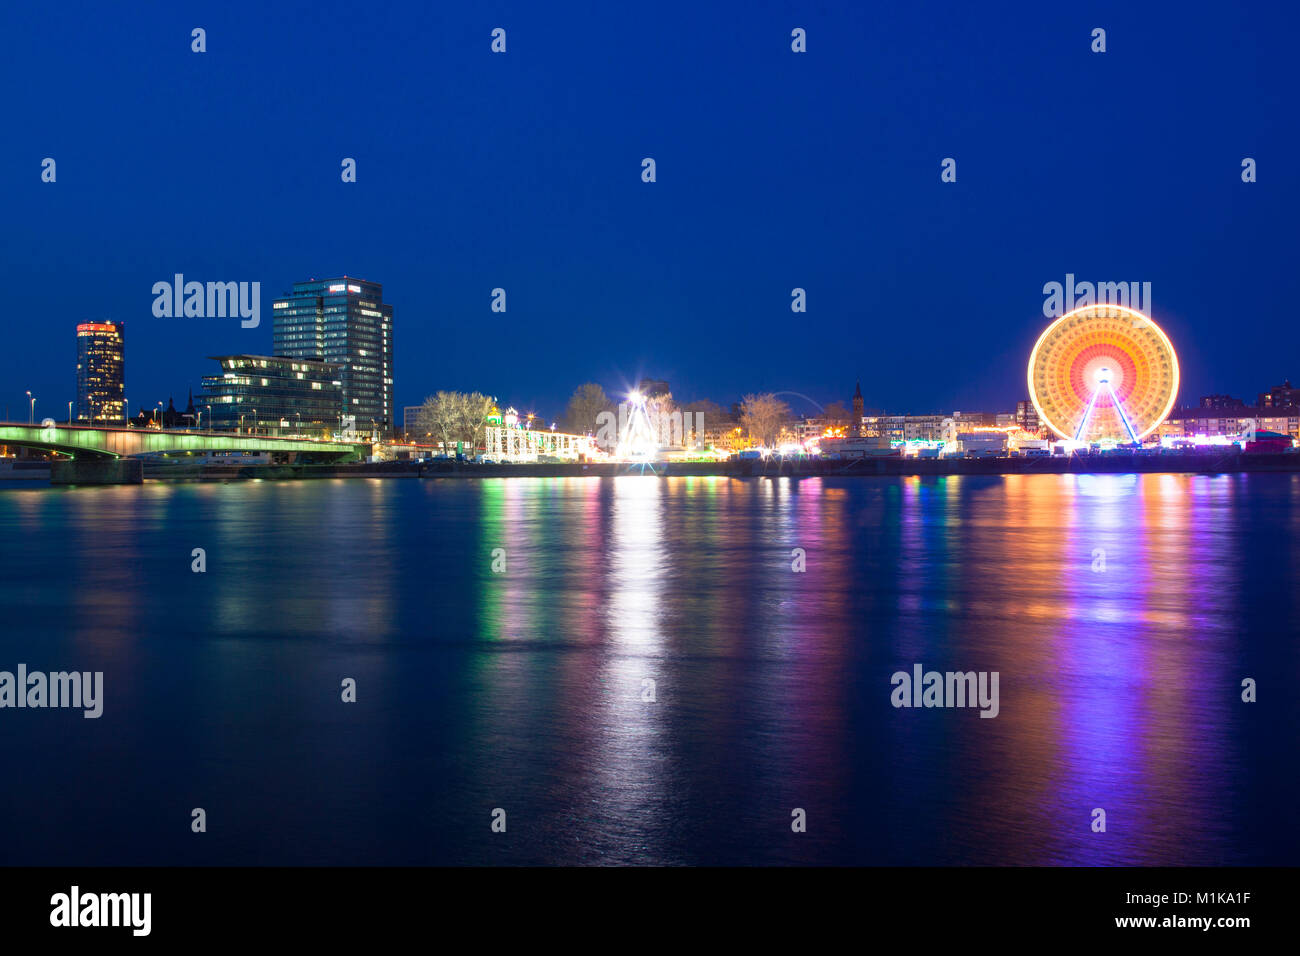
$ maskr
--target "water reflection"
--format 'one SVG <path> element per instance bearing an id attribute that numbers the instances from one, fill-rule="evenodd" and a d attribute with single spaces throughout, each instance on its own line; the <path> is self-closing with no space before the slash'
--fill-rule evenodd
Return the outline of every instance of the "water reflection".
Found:
<path id="1" fill-rule="evenodd" d="M 14 625 L 0 639 L 3 661 L 105 669 L 112 737 L 68 738 L 59 720 L 28 721 L 0 743 L 0 755 L 59 753 L 0 787 L 0 812 L 21 824 L 7 850 L 15 862 L 169 862 L 184 857 L 157 822 L 160 808 L 201 789 L 223 803 L 234 834 L 206 862 L 1121 863 L 1294 862 L 1296 777 L 1287 769 L 1300 719 L 1292 702 L 1257 722 L 1238 694 L 1244 674 L 1291 682 L 1298 676 L 1300 479 L 1290 476 L 1063 476 L 870 479 L 595 478 L 146 485 L 140 489 L 0 490 L 0 528 L 6 537 L 0 588 Z M 928 669 L 1000 672 L 1001 714 L 991 721 L 970 710 L 891 708 L 889 675 L 918 663 Z M 71 803 L 80 778 L 131 797 L 119 838 L 100 846 L 87 836 L 110 824 L 109 811 Z M 492 808 L 508 810 L 510 840 L 494 839 L 486 821 Z M 358 680 L 358 704 L 340 704 L 342 677 Z M 192 548 L 207 550 L 207 572 L 190 572 Z M 808 833 L 791 833 L 793 809 L 808 812 Z M 1107 833 L 1090 830 L 1093 808 L 1107 810 Z"/>

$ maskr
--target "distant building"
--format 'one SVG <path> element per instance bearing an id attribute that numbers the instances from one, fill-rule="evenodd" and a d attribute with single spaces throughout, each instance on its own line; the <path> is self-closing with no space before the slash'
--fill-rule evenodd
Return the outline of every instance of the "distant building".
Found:
<path id="1" fill-rule="evenodd" d="M 199 414 L 195 410 L 191 393 L 187 408 L 183 412 L 176 409 L 173 398 L 169 396 L 168 405 L 164 410 L 159 404 L 151 408 L 141 407 L 135 415 L 127 423 L 131 426 L 141 428 L 183 429 L 197 427 Z"/>
<path id="2" fill-rule="evenodd" d="M 998 425 L 998 414 L 985 412 L 971 412 L 953 411 L 952 417 L 957 424 L 963 428 L 982 426 L 986 427 Z"/>
<path id="3" fill-rule="evenodd" d="M 667 381 L 646 378 L 641 380 L 638 386 L 638 390 L 644 398 L 649 399 L 671 395 L 671 390 Z"/>
<path id="4" fill-rule="evenodd" d="M 1258 396 L 1258 407 L 1262 409 L 1277 408 L 1286 408 L 1300 406 L 1300 389 L 1293 388 L 1289 379 Z"/>
<path id="5" fill-rule="evenodd" d="M 410 441 L 421 443 L 432 436 L 435 430 L 429 409 L 422 404 L 415 406 L 407 406 L 403 408 L 403 430 Z"/>
<path id="6" fill-rule="evenodd" d="M 1024 400 L 1017 403 L 1016 412 L 1016 424 L 1024 431 L 1030 433 L 1037 433 L 1040 427 L 1040 423 L 1037 410 L 1032 401 Z"/>
<path id="7" fill-rule="evenodd" d="M 1239 406 L 1234 408 L 1203 408 L 1179 409 L 1172 412 L 1160 426 L 1157 433 L 1161 436 L 1194 438 L 1198 436 L 1236 438 L 1251 432 L 1272 432 L 1300 439 L 1300 408 L 1258 408 L 1247 406 Z"/>
<path id="8" fill-rule="evenodd" d="M 750 443 L 738 421 L 710 418 L 705 421 L 703 429 L 697 439 L 703 445 L 721 450 L 736 451 L 749 447 Z"/>
<path id="9" fill-rule="evenodd" d="M 381 432 L 391 433 L 395 426 L 393 346 L 393 305 L 383 303 L 382 284 L 346 276 L 295 283 L 291 294 L 274 300 L 273 340 L 276 357 L 314 360 L 337 366 L 341 393 L 342 414 L 354 417 L 357 429 L 370 432 L 372 421 Z"/>
<path id="10" fill-rule="evenodd" d="M 855 387 L 855 392 L 852 401 L 852 416 L 848 438 L 862 438 L 864 422 L 863 399 L 859 381 Z"/>
<path id="11" fill-rule="evenodd" d="M 307 359 L 241 354 L 211 357 L 221 365 L 221 373 L 203 377 L 203 406 L 211 406 L 207 420 L 212 428 L 234 430 L 255 434 L 280 434 L 335 433 L 354 425 L 359 432 L 370 432 L 369 421 L 345 419 L 342 412 L 340 365 Z"/>
<path id="12" fill-rule="evenodd" d="M 103 321 L 78 324 L 76 328 L 77 342 L 77 421 L 92 424 L 124 425 L 126 416 L 124 382 L 124 322 Z"/>
<path id="13" fill-rule="evenodd" d="M 1203 409 L 1221 409 L 1238 408 L 1244 406 L 1244 402 L 1240 399 L 1224 394 L 1214 394 L 1212 395 L 1202 396 L 1199 403 L 1199 407 Z"/>
<path id="14" fill-rule="evenodd" d="M 846 427 L 841 423 L 832 422 L 828 417 L 816 417 L 803 419 L 790 426 L 797 440 L 801 443 L 814 438 L 820 438 L 824 436 L 828 428 L 833 429 L 842 429 L 846 435 L 852 425 Z"/>
<path id="15" fill-rule="evenodd" d="M 926 415 L 881 415 L 865 415 L 862 438 L 881 438 L 893 441 L 941 440 L 942 429 L 945 416 L 940 414 Z"/>

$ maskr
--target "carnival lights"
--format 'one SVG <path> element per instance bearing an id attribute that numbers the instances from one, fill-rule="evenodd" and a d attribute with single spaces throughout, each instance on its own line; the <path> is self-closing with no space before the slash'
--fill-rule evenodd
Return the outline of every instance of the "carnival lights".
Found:
<path id="1" fill-rule="evenodd" d="M 1029 396 L 1042 421 L 1060 438 L 1080 447 L 1095 443 L 1138 444 L 1158 427 L 1173 408 L 1180 379 L 1176 355 L 1168 337 L 1149 317 L 1122 305 L 1098 304 L 1081 307 L 1055 320 L 1040 336 L 1030 356 L 1028 371 Z"/>
<path id="2" fill-rule="evenodd" d="M 647 408 L 647 398 L 640 391 L 632 391 L 628 396 L 628 418 L 625 426 L 621 427 L 615 454 L 616 459 L 634 462 L 649 462 L 655 460 L 658 449 L 658 443 L 655 428 L 650 420 Z"/>

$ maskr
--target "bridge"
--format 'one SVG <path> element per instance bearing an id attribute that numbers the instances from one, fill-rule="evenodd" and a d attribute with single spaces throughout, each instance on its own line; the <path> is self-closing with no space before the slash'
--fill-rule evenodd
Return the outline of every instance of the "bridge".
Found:
<path id="1" fill-rule="evenodd" d="M 155 455 L 200 454 L 213 451 L 249 451 L 289 454 L 318 461 L 346 461 L 362 459 L 370 453 L 370 443 L 233 434 L 225 432 L 44 424 L 40 425 L 0 423 L 0 444 L 41 449 L 67 456 L 75 461 L 124 459 Z"/>

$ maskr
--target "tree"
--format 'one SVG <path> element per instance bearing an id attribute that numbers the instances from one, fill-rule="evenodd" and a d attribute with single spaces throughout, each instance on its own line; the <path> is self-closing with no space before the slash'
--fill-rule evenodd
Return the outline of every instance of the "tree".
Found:
<path id="1" fill-rule="evenodd" d="M 467 393 L 451 391 L 441 391 L 425 399 L 422 406 L 424 418 L 430 423 L 433 436 L 441 442 L 445 453 L 449 451 L 452 444 L 462 442 L 472 450 L 484 444 L 486 420 L 493 407 L 493 399 L 479 392 Z"/>
<path id="2" fill-rule="evenodd" d="M 461 436 L 458 440 L 466 442 L 470 449 L 478 449 L 486 444 L 486 420 L 495 405 L 493 398 L 478 392 L 460 394 L 460 414 L 459 423 Z"/>
<path id="3" fill-rule="evenodd" d="M 440 391 L 434 395 L 426 397 L 422 405 L 421 417 L 427 422 L 432 436 L 442 443 L 444 452 L 451 441 L 455 425 L 455 405 L 454 392 Z"/>
<path id="4" fill-rule="evenodd" d="M 676 445 L 684 443 L 682 419 L 670 392 L 663 391 L 656 393 L 645 401 L 647 417 L 654 431 L 658 445 Z"/>
<path id="5" fill-rule="evenodd" d="M 613 410 L 613 405 L 600 385 L 595 383 L 585 383 L 576 389 L 569 400 L 565 416 L 566 429 L 571 433 L 583 435 L 592 433 L 597 428 L 597 418 L 601 412 Z"/>
<path id="6" fill-rule="evenodd" d="M 850 424 L 852 420 L 852 413 L 841 401 L 834 401 L 825 406 L 822 413 L 823 417 L 829 424 L 842 425 Z"/>
<path id="7" fill-rule="evenodd" d="M 770 447 L 776 443 L 782 426 L 790 417 L 790 407 L 771 393 L 746 395 L 741 405 L 740 420 L 752 441 Z"/>

